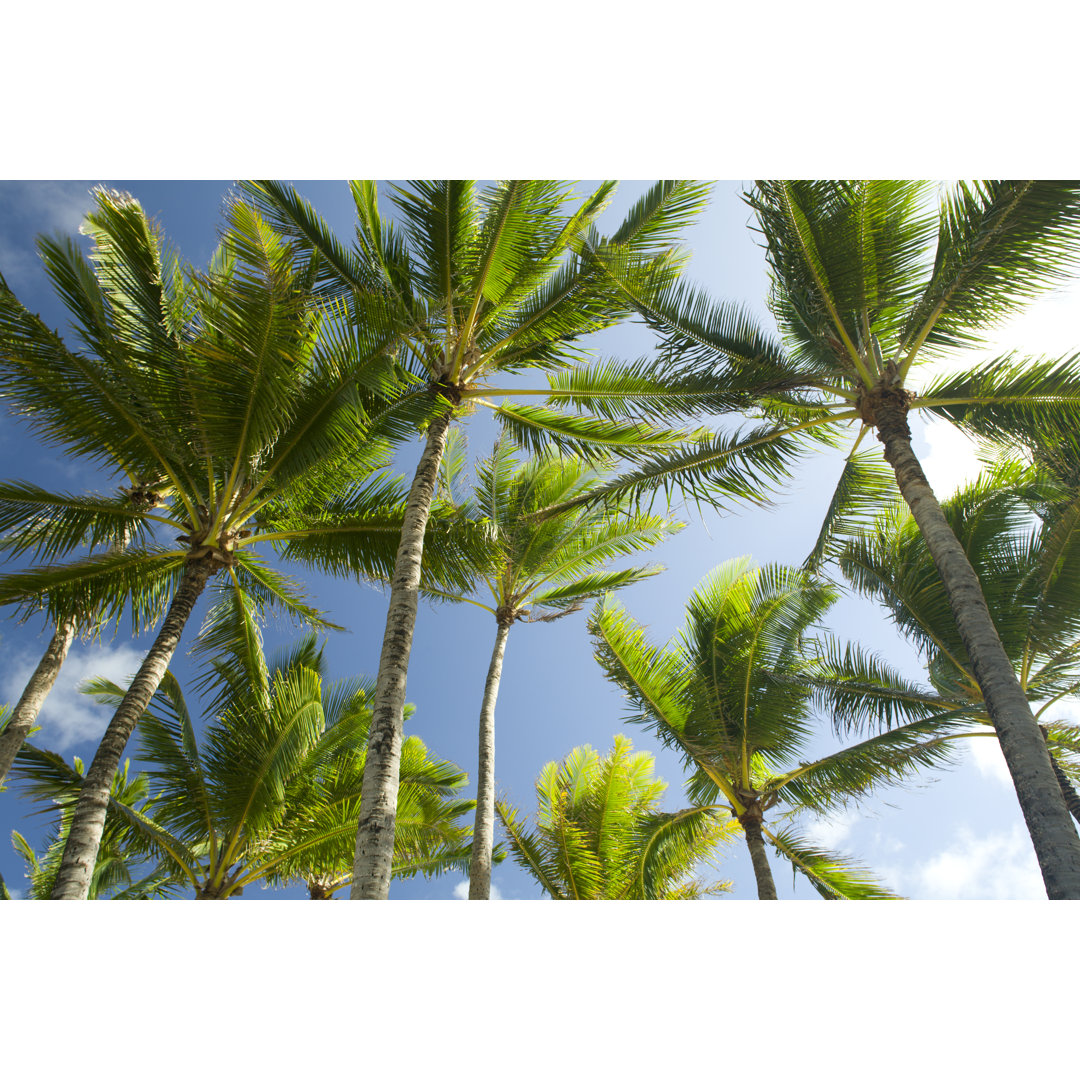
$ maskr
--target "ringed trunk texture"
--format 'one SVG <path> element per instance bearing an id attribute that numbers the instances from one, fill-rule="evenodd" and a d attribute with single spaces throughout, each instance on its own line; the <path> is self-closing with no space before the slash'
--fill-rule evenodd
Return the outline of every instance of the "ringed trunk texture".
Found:
<path id="1" fill-rule="evenodd" d="M 416 617 L 423 545 L 440 463 L 453 414 L 449 402 L 446 411 L 431 422 L 407 501 L 401 537 L 397 553 L 379 667 L 361 795 L 361 800 L 350 899 L 387 899 L 389 890 L 393 853 L 399 778 L 401 735 L 406 688 L 406 676 Z"/>
<path id="2" fill-rule="evenodd" d="M 479 749 L 476 808 L 469 876 L 469 900 L 489 900 L 490 896 L 495 805 L 495 789 L 494 766 L 495 708 L 500 682 L 506 643 L 513 618 L 500 616 L 496 638 L 486 680 L 479 725 Z"/>
<path id="3" fill-rule="evenodd" d="M 775 884 L 767 858 L 766 849 L 761 827 L 761 821 L 758 816 L 751 814 L 739 819 L 744 831 L 756 878 L 759 900 L 778 900 Z"/>
<path id="4" fill-rule="evenodd" d="M 12 713 L 8 724 L 0 738 L 0 784 L 1 786 L 18 752 L 30 731 L 48 694 L 56 681 L 76 632 L 76 623 L 73 618 L 58 623 L 49 646 L 28 682 Z"/>
<path id="5" fill-rule="evenodd" d="M 945 587 L 947 596 L 1010 772 L 1050 899 L 1080 899 L 1080 838 L 1074 828 L 1051 765 L 1050 756 L 1034 716 L 994 626 L 977 577 L 962 546 L 953 533 L 913 451 L 902 390 L 883 395 L 875 410 L 879 439 L 884 445 L 885 457 L 895 472 L 899 489 L 910 508 Z"/>
<path id="6" fill-rule="evenodd" d="M 51 899 L 87 899 L 108 807 L 111 784 L 129 737 L 158 687 L 178 645 L 185 625 L 214 568 L 208 558 L 195 561 L 188 561 L 161 628 L 111 721 L 90 766 L 77 803 Z"/>

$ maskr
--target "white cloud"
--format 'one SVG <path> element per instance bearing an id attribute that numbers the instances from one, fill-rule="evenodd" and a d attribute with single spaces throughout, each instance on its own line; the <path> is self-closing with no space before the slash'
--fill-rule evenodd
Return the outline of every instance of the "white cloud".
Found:
<path id="1" fill-rule="evenodd" d="M 51 232 L 76 233 L 92 204 L 90 192 L 94 182 L 82 181 L 6 181 L 0 187 L 0 203 L 7 218 L 32 223 L 35 232 Z"/>
<path id="2" fill-rule="evenodd" d="M 124 687 L 139 668 L 144 652 L 125 644 L 114 648 L 101 644 L 88 647 L 74 646 L 69 654 L 37 720 L 42 730 L 34 739 L 41 746 L 61 752 L 79 743 L 96 741 L 104 732 L 111 717 L 110 709 L 98 705 L 79 691 L 79 685 L 90 677 L 103 676 Z M 40 657 L 22 653 L 9 659 L 0 679 L 0 699 L 13 705 L 21 694 Z M 42 654 L 47 644 L 44 634 L 40 640 Z"/>
<path id="3" fill-rule="evenodd" d="M 939 500 L 946 499 L 956 492 L 958 488 L 975 479 L 981 471 L 974 442 L 948 421 L 938 418 L 923 417 L 925 439 L 929 448 L 919 459 L 932 489 Z"/>
<path id="4" fill-rule="evenodd" d="M 965 740 L 966 748 L 981 776 L 990 778 L 1010 788 L 1013 786 L 1013 781 L 996 737 L 978 736 Z"/>
<path id="5" fill-rule="evenodd" d="M 1039 718 L 1039 723 L 1048 723 L 1054 721 L 1062 721 L 1075 725 L 1080 724 L 1080 700 L 1076 697 L 1067 697 L 1051 703 Z"/>
<path id="6" fill-rule="evenodd" d="M 809 841 L 829 849 L 841 849 L 855 826 L 862 816 L 857 809 L 849 809 L 842 812 L 812 820 L 804 826 L 804 832 Z"/>
<path id="7" fill-rule="evenodd" d="M 921 899 L 1046 899 L 1045 891 L 1029 836 L 1021 825 L 1014 825 L 1011 830 L 978 837 L 969 828 L 961 828 L 952 846 L 918 866 L 904 877 L 914 882 L 911 896 Z"/>
<path id="8" fill-rule="evenodd" d="M 464 879 L 456 884 L 453 891 L 453 898 L 459 900 L 467 900 L 469 892 L 469 879 Z M 503 898 L 496 885 L 492 883 L 490 889 L 490 900 L 502 900 Z"/>
<path id="9" fill-rule="evenodd" d="M 86 181 L 7 181 L 0 184 L 0 220 L 30 227 L 34 234 L 75 234 L 93 203 L 89 194 L 92 184 Z M 9 283 L 17 291 L 28 277 L 40 271 L 40 262 L 33 247 L 16 241 L 4 230 L 0 230 L 0 264 Z"/>

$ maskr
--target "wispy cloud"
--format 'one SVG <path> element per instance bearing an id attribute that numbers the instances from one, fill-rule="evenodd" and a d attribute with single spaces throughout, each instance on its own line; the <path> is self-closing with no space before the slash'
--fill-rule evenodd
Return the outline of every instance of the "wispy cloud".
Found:
<path id="1" fill-rule="evenodd" d="M 857 809 L 852 808 L 829 816 L 814 819 L 804 825 L 804 834 L 810 841 L 823 847 L 836 850 L 842 848 L 861 816 Z"/>
<path id="2" fill-rule="evenodd" d="M 0 268 L 11 286 L 18 292 L 32 277 L 40 272 L 40 263 L 29 237 L 40 233 L 76 234 L 92 202 L 89 192 L 93 185 L 91 181 L 5 181 L 0 184 Z"/>
<path id="3" fill-rule="evenodd" d="M 28 224 L 37 232 L 57 230 L 65 232 L 77 232 L 86 213 L 93 203 L 89 191 L 95 186 L 94 181 L 6 181 L 0 184 L 0 206 L 6 219 Z"/>
<path id="4" fill-rule="evenodd" d="M 456 884 L 453 890 L 453 898 L 459 900 L 467 900 L 469 892 L 469 879 L 464 879 Z M 496 885 L 492 883 L 490 891 L 490 900 L 500 900 L 504 899 Z"/>
<path id="5" fill-rule="evenodd" d="M 1030 839 L 1021 825 L 1015 825 L 1009 830 L 978 836 L 969 828 L 960 828 L 955 840 L 947 849 L 903 873 L 911 897 L 921 899 L 1044 899 L 1046 895 Z"/>
<path id="6" fill-rule="evenodd" d="M 104 732 L 111 716 L 110 710 L 95 703 L 79 691 L 79 686 L 91 677 L 102 676 L 125 686 L 141 664 L 144 652 L 127 645 L 114 646 L 96 645 L 87 647 L 74 646 L 63 666 L 60 674 L 44 705 L 37 721 L 43 730 L 34 738 L 41 746 L 61 752 L 82 743 L 96 741 Z M 4 701 L 15 704 L 40 658 L 23 652 L 7 658 L 0 679 L 0 692 Z M 44 635 L 41 640 L 42 654 L 46 646 Z"/>

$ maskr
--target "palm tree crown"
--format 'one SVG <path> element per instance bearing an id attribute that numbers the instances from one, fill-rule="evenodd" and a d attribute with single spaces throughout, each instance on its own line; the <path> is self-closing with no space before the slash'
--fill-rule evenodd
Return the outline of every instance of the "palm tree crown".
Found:
<path id="1" fill-rule="evenodd" d="M 322 652 L 311 633 L 269 663 L 263 656 L 260 631 L 245 594 L 235 589 L 213 610 L 195 650 L 204 657 L 204 672 L 197 685 L 207 696 L 209 720 L 199 740 L 179 682 L 169 673 L 140 723 L 140 756 L 148 766 L 148 784 L 154 799 L 152 815 L 119 807 L 175 878 L 186 879 L 201 899 L 227 899 L 254 882 L 306 881 L 313 896 L 328 898 L 347 883 L 364 765 L 364 747 L 370 716 L 370 684 L 357 678 L 326 684 Z M 411 737 L 405 751 L 395 875 L 438 872 L 467 862 L 469 832 L 458 820 L 473 808 L 473 802 L 454 797 L 468 778 L 453 765 L 430 756 L 420 739 Z M 94 680 L 87 691 L 108 704 L 121 700 L 124 690 L 104 680 Z"/>
<path id="2" fill-rule="evenodd" d="M 285 543 L 326 529 L 326 503 L 340 515 L 335 523 L 370 554 L 366 568 L 385 574 L 400 532 L 400 511 L 387 513 L 387 502 L 401 502 L 395 484 L 370 475 L 386 461 L 386 448 L 364 426 L 365 411 L 395 379 L 383 337 L 308 304 L 312 272 L 294 266 L 293 252 L 245 205 L 234 206 L 222 244 L 204 275 L 181 266 L 133 198 L 102 190 L 86 224 L 95 244 L 89 263 L 73 241 L 41 241 L 39 246 L 55 287 L 75 318 L 79 350 L 73 350 L 0 287 L 0 389 L 44 438 L 117 470 L 129 481 L 120 498 L 60 495 L 13 482 L 0 490 L 0 524 L 16 530 L 8 549 L 61 558 L 83 545 L 109 544 L 111 550 L 64 565 L 40 567 L 9 575 L 0 583 L 0 602 L 46 605 L 55 621 L 114 615 L 127 605 L 135 629 L 170 611 L 88 771 L 58 881 L 58 897 L 84 896 L 107 806 L 109 784 L 135 722 L 148 705 L 201 591 L 220 570 L 262 604 L 278 605 L 317 625 L 322 617 L 305 603 L 295 585 L 251 552 L 254 543 Z"/>
<path id="3" fill-rule="evenodd" d="M 1080 369 L 1075 358 L 1029 361 L 1010 356 L 944 373 L 923 387 L 913 383 L 914 365 L 984 342 L 989 330 L 1033 297 L 1061 282 L 1075 266 L 1080 238 L 1080 185 L 1072 181 L 982 181 L 943 191 L 935 213 L 925 184 L 893 181 L 760 181 L 747 197 L 757 216 L 773 275 L 772 307 L 784 336 L 784 347 L 757 328 L 745 312 L 678 284 L 635 299 L 674 360 L 673 386 L 683 377 L 688 403 L 704 381 L 755 397 L 763 423 L 749 432 L 723 434 L 672 456 L 663 454 L 613 483 L 612 488 L 678 481 L 697 494 L 759 498 L 809 446 L 836 443 L 840 425 L 856 424 L 859 430 L 811 558 L 811 566 L 876 507 L 889 481 L 878 458 L 856 449 L 867 430 L 875 430 L 895 479 L 929 546 L 1001 742 L 1050 897 L 1080 899 L 1080 840 L 1072 827 L 1035 720 L 995 632 L 977 577 L 946 521 L 912 448 L 908 414 L 914 408 L 949 420 L 977 436 L 1014 440 L 1046 423 L 1075 428 L 1080 422 Z"/>
<path id="4" fill-rule="evenodd" d="M 538 518 L 536 512 L 555 502 L 570 499 L 602 482 L 604 473 L 579 458 L 566 458 L 544 451 L 521 465 L 505 438 L 500 440 L 490 458 L 478 465 L 476 485 L 471 497 L 460 497 L 454 489 L 464 467 L 464 441 L 459 438 L 449 441 L 442 463 L 443 497 L 463 517 L 483 528 L 486 540 L 483 563 L 477 567 L 472 598 L 429 589 L 434 595 L 467 601 L 487 610 L 497 619 L 496 638 L 488 671 L 480 718 L 477 805 L 472 866 L 470 870 L 470 899 L 488 899 L 495 809 L 494 740 L 495 708 L 510 627 L 517 621 L 548 622 L 579 610 L 583 601 L 658 573 L 659 568 L 635 567 L 608 569 L 615 559 L 650 548 L 681 527 L 670 520 L 641 512 L 612 516 L 610 506 L 576 506 L 559 515 Z M 475 597 L 487 593 L 488 604 Z"/>
<path id="5" fill-rule="evenodd" d="M 542 769 L 536 784 L 538 807 L 536 831 L 529 831 L 519 810 L 501 801 L 497 808 L 513 855 L 554 900 L 619 899 L 692 899 L 730 889 L 729 882 L 705 882 L 693 874 L 702 863 L 714 863 L 720 846 L 731 841 L 731 829 L 711 809 L 696 807 L 672 813 L 659 810 L 660 798 L 667 785 L 654 777 L 654 758 L 646 752 L 633 753 L 630 739 L 616 734 L 613 750 L 602 758 L 590 745 L 576 748 L 562 762 L 550 762 Z"/>
<path id="6" fill-rule="evenodd" d="M 494 403 L 511 392 L 491 380 L 528 369 L 570 370 L 583 360 L 581 338 L 625 318 L 631 309 L 597 254 L 618 260 L 634 281 L 671 281 L 683 260 L 671 245 L 678 231 L 703 205 L 704 187 L 683 182 L 661 182 L 641 200 L 610 238 L 600 236 L 594 225 L 615 187 L 608 182 L 581 199 L 571 184 L 548 181 L 509 181 L 480 190 L 470 181 L 416 181 L 390 190 L 397 221 L 382 215 L 375 183 L 355 181 L 350 186 L 357 212 L 357 240 L 351 247 L 341 245 L 310 206 L 286 186 L 269 182 L 243 184 L 244 193 L 291 244 L 298 260 L 313 272 L 316 290 L 328 304 L 342 302 L 356 325 L 377 327 L 397 343 L 397 362 L 413 381 L 380 415 L 374 430 L 396 436 L 424 428 L 426 440 L 408 500 L 393 577 L 375 699 L 370 761 L 357 837 L 353 898 L 385 898 L 389 885 L 398 758 L 408 662 L 415 622 L 424 535 L 447 433 L 456 410 L 488 406 L 517 442 L 535 449 L 552 441 L 590 455 L 617 446 L 629 453 L 681 443 L 687 433 L 610 417 L 604 410 L 613 396 L 641 389 L 633 380 L 570 392 L 557 388 L 517 391 L 565 404 L 598 403 L 595 413 L 584 417 L 549 406 Z"/>
<path id="7" fill-rule="evenodd" d="M 947 722 L 916 721 L 809 762 L 800 760 L 813 734 L 815 653 L 806 637 L 836 599 L 836 588 L 811 578 L 805 571 L 781 567 L 753 568 L 747 558 L 724 563 L 704 579 L 690 598 L 686 624 L 680 635 L 664 649 L 649 645 L 643 630 L 620 605 L 604 600 L 591 622 L 598 645 L 597 658 L 610 678 L 625 691 L 632 707 L 628 719 L 647 725 L 695 771 L 687 787 L 695 803 L 725 808 L 742 826 L 754 865 L 760 898 L 777 898 L 762 839 L 766 839 L 826 898 L 870 898 L 891 896 L 861 870 L 839 856 L 816 849 L 791 828 L 766 825 L 766 815 L 776 806 L 825 812 L 868 793 L 879 784 L 904 779 L 919 765 L 943 760 L 950 746 L 939 737 L 948 730 Z"/>

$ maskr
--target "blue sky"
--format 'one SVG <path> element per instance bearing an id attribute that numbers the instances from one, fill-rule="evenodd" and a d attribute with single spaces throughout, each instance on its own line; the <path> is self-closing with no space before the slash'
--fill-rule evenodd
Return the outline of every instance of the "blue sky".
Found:
<path id="1" fill-rule="evenodd" d="M 893 790 L 857 809 L 808 825 L 817 838 L 856 857 L 903 895 L 918 898 L 1040 898 L 1043 891 L 1007 774 L 993 740 L 982 740 L 956 769 L 927 775 L 913 790 Z M 682 764 L 641 729 L 623 726 L 624 704 L 592 658 L 583 612 L 552 624 L 517 624 L 510 636 L 497 712 L 497 790 L 525 810 L 534 807 L 533 782 L 541 766 L 585 742 L 604 753 L 621 729 L 658 758 L 658 774 L 667 780 L 666 807 L 684 806 Z M 679 630 L 688 593 L 709 570 L 728 558 L 748 554 L 761 561 L 801 562 L 814 538 L 841 464 L 838 455 L 822 455 L 802 466 L 774 510 L 742 508 L 733 513 L 682 509 L 688 528 L 654 552 L 667 571 L 622 593 L 622 601 L 658 644 Z M 417 709 L 406 730 L 422 736 L 432 752 L 475 772 L 477 715 L 495 626 L 489 614 L 468 606 L 423 606 L 418 620 L 407 696 Z M 0 270 L 21 299 L 52 326 L 63 327 L 66 315 L 51 295 L 32 248 L 35 233 L 75 233 L 94 181 L 0 182 Z M 687 273 L 720 297 L 743 301 L 766 321 L 767 270 L 736 181 L 716 184 L 710 208 L 686 235 L 694 256 Z M 89 758 L 109 717 L 77 694 L 76 682 L 94 673 L 120 677 L 133 671 L 151 638 L 132 641 L 123 629 L 96 647 L 76 646 L 42 716 L 38 743 Z M 132 192 L 193 264 L 204 265 L 214 246 L 219 210 L 229 182 L 107 181 L 107 185 Z M 328 639 L 330 675 L 374 674 L 385 615 L 385 596 L 373 587 L 305 574 L 315 602 L 350 631 Z M 36 442 L 21 426 L 5 417 L 0 432 L 5 476 L 76 491 L 111 486 L 106 478 Z M 1043 302 L 1001 333 L 1001 351 L 1068 353 L 1070 326 L 1080 325 L 1076 293 L 1064 293 Z M 912 676 L 920 673 L 914 654 L 867 601 L 847 597 L 833 609 L 830 630 L 875 648 Z M 927 430 L 915 422 L 916 447 L 940 496 L 944 497 L 975 468 L 970 444 L 943 426 Z M 0 699 L 13 702 L 48 641 L 38 625 L 0 621 Z M 13 827 L 34 838 L 44 825 L 13 787 L 0 798 L 0 871 L 14 889 L 21 884 L 22 864 L 6 840 Z M 298 184 L 343 238 L 351 233 L 351 201 L 343 183 Z M 597 336 L 593 346 L 599 355 L 634 358 L 651 352 L 651 336 L 641 325 L 628 324 Z M 460 877 L 394 883 L 390 896 L 399 899 L 450 899 L 462 892 Z M 508 860 L 494 872 L 494 885 L 504 899 L 540 898 L 539 888 Z M 734 845 L 722 864 L 721 876 L 733 880 L 736 900 L 756 896 L 746 849 Z M 496 434 L 490 419 L 479 415 L 465 422 L 473 456 L 486 454 Z M 817 898 L 811 889 L 774 860 L 780 898 Z M 623 183 L 608 216 L 617 219 L 648 185 Z M 303 896 L 301 888 L 284 891 L 246 890 L 244 900 Z M 185 654 L 195 633 L 191 627 L 173 666 L 182 681 L 191 669 Z M 272 630 L 266 637 L 270 651 L 287 637 Z M 415 450 L 400 455 L 403 471 L 415 460 Z M 833 744 L 823 726 L 820 750 Z"/>

